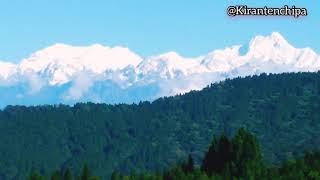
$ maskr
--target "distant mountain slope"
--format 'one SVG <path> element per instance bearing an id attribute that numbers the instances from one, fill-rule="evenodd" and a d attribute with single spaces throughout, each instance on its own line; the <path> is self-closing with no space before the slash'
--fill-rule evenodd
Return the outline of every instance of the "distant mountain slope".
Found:
<path id="1" fill-rule="evenodd" d="M 231 136 L 237 128 L 245 127 L 256 135 L 262 146 L 263 157 L 267 162 L 275 164 L 285 159 L 301 155 L 306 150 L 320 149 L 320 73 L 298 73 L 294 74 L 267 75 L 255 76 L 224 81 L 199 91 L 194 91 L 184 95 L 158 99 L 152 103 L 146 102 L 130 105 L 121 104 L 117 105 L 95 104 L 91 103 L 77 104 L 73 107 L 64 105 L 28 107 L 20 106 L 9 106 L 0 112 L 0 179 L 7 179 L 24 176 L 34 168 L 45 174 L 51 172 L 55 169 L 70 166 L 76 171 L 81 168 L 76 166 L 87 162 L 95 170 L 94 174 L 109 177 L 111 171 L 117 169 L 123 172 L 129 172 L 130 170 L 143 171 L 155 170 L 165 168 L 186 157 L 190 152 L 199 161 L 211 140 L 213 135 L 224 133 Z"/>
<path id="2" fill-rule="evenodd" d="M 36 52 L 18 64 L 0 62 L 0 93 L 0 99 L 4 99 L 0 103 L 0 107 L 7 105 L 32 105 L 58 103 L 72 104 L 78 102 L 127 103 L 138 102 L 144 100 L 153 100 L 160 97 L 173 95 L 201 89 L 213 82 L 217 82 L 229 78 L 241 77 L 263 73 L 302 72 L 314 72 L 320 70 L 320 57 L 311 48 L 298 49 L 289 44 L 280 33 L 273 32 L 270 36 L 256 36 L 247 44 L 234 46 L 220 50 L 216 50 L 206 55 L 193 58 L 185 58 L 174 52 L 164 54 L 147 58 L 143 58 L 126 48 L 118 47 L 111 48 L 96 44 L 88 47 L 78 47 L 62 44 L 57 44 Z"/>

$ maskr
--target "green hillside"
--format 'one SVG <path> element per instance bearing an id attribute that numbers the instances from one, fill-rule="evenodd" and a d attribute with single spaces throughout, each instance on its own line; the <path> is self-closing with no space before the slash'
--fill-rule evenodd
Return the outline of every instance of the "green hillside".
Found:
<path id="1" fill-rule="evenodd" d="M 244 127 L 257 136 L 262 148 L 262 157 L 269 165 L 276 165 L 284 160 L 299 157 L 307 150 L 320 149 L 320 73 L 296 73 L 298 74 L 264 75 L 229 80 L 213 85 L 200 91 L 195 91 L 185 95 L 158 99 L 151 103 L 147 102 L 131 105 L 112 105 L 88 103 L 84 104 L 78 104 L 72 107 L 64 105 L 28 107 L 20 106 L 9 106 L 0 112 L 0 179 L 10 179 L 26 177 L 29 172 L 35 170 L 44 175 L 48 175 L 54 170 L 69 167 L 78 174 L 85 162 L 94 170 L 93 174 L 106 178 L 110 176 L 113 170 L 118 170 L 125 174 L 134 170 L 138 172 L 149 172 L 167 168 L 186 158 L 189 153 L 195 158 L 195 163 L 199 165 L 211 141 L 213 135 L 224 133 L 228 136 L 233 135 L 238 128 Z"/>
<path id="2" fill-rule="evenodd" d="M 241 127 L 232 138 L 227 137 L 223 134 L 218 137 L 214 137 L 212 142 L 207 152 L 206 153 L 200 166 L 195 166 L 194 161 L 191 155 L 183 162 L 175 165 L 168 169 L 161 172 L 159 171 L 155 173 L 139 173 L 131 172 L 130 175 L 124 175 L 115 170 L 110 177 L 111 180 L 224 180 L 256 180 L 301 180 L 305 179 L 316 180 L 320 179 L 320 152 L 308 152 L 303 156 L 305 157 L 283 162 L 280 166 L 267 166 L 263 161 L 261 155 L 260 147 L 256 137 Z M 27 180 L 44 180 L 48 177 L 52 180 L 101 180 L 100 176 L 95 176 L 91 173 L 91 169 L 85 164 L 80 174 L 74 174 L 68 167 L 64 170 L 57 170 L 52 172 L 51 176 L 47 177 L 41 175 L 35 170 L 28 175 Z"/>

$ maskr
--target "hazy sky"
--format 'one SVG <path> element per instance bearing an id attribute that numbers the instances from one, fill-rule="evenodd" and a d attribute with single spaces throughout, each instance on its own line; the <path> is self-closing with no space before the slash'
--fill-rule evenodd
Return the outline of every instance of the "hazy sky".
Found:
<path id="1" fill-rule="evenodd" d="M 182 0 L 27 0 L 0 0 L 0 60 L 16 62 L 28 56 L 35 51 L 56 43 L 64 43 L 74 45 L 88 45 L 97 43 L 109 46 L 125 46 L 142 56 L 147 56 L 159 54 L 169 51 L 176 51 L 184 56 L 196 56 L 205 54 L 215 49 L 237 44 L 244 44 L 257 34 L 267 35 L 276 30 L 284 35 L 289 42 L 298 47 L 304 47 L 308 46 L 320 53 L 320 1 L 316 0 L 258 0 L 235 1 L 207 0 L 192 1 Z M 309 16 L 296 19 L 289 17 L 245 17 L 231 18 L 226 15 L 226 6 L 244 4 L 250 6 L 266 6 L 280 7 L 284 5 L 294 5 L 308 8 Z"/>

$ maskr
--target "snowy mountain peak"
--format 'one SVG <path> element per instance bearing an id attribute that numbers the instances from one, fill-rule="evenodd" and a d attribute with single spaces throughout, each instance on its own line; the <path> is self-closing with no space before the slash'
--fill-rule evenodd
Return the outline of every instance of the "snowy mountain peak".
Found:
<path id="1" fill-rule="evenodd" d="M 176 52 L 172 51 L 167 53 L 166 53 L 159 56 L 160 59 L 168 60 L 175 59 L 181 59 L 182 57 Z"/>
<path id="2" fill-rule="evenodd" d="M 270 37 L 272 39 L 277 42 L 281 42 L 288 43 L 284 37 L 278 32 L 273 32 Z"/>
<path id="3" fill-rule="evenodd" d="M 108 70 L 113 70 L 122 69 L 128 66 L 137 66 L 143 59 L 137 55 L 129 50 L 128 48 L 118 47 L 111 48 L 96 44 L 86 47 L 77 47 L 69 45 L 61 44 L 56 44 L 54 45 L 39 51 L 33 54 L 28 58 L 23 60 L 19 66 L 19 67 L 22 72 L 31 71 L 38 73 L 44 73 L 49 74 L 50 84 L 52 85 L 59 84 L 63 84 L 69 82 L 71 77 L 80 72 L 84 70 L 93 72 L 94 73 L 102 73 Z"/>
<path id="4" fill-rule="evenodd" d="M 18 64 L 0 62 L 0 92 L 5 92 L 0 94 L 0 107 L 7 104 L 72 103 L 81 101 L 105 102 L 110 103 L 137 102 L 143 100 L 151 100 L 163 96 L 173 95 L 203 88 L 211 83 L 234 77 L 252 75 L 262 73 L 273 73 L 307 71 L 320 71 L 320 56 L 310 48 L 298 49 L 289 44 L 280 33 L 275 32 L 268 36 L 256 36 L 247 44 L 228 47 L 194 58 L 186 58 L 173 51 L 143 59 L 127 48 L 121 47 L 109 47 L 98 44 L 87 46 L 73 46 L 59 43 L 36 52 Z"/>
<path id="5" fill-rule="evenodd" d="M 142 60 L 139 56 L 132 52 L 127 48 L 120 47 L 116 47 L 112 48 L 96 44 L 89 46 L 74 46 L 63 44 L 56 44 L 54 45 L 39 51 L 33 54 L 28 58 L 23 61 L 24 63 L 35 62 L 47 64 L 50 63 L 55 63 L 57 62 L 63 64 L 69 64 L 78 63 L 87 65 L 88 64 L 98 63 L 100 65 L 106 66 L 112 69 L 122 68 L 128 65 L 137 65 Z"/>
<path id="6" fill-rule="evenodd" d="M 251 51 L 267 51 L 271 49 L 283 49 L 281 50 L 291 49 L 293 48 L 284 38 L 280 33 L 275 32 L 268 36 L 257 36 L 251 40 L 250 45 L 250 47 L 249 45 Z"/>
<path id="7" fill-rule="evenodd" d="M 0 61 L 0 79 L 3 78 L 1 79 L 5 80 L 16 72 L 17 68 L 16 70 L 17 66 L 15 64 L 7 62 Z"/>
<path id="8" fill-rule="evenodd" d="M 288 64 L 292 62 L 297 55 L 297 49 L 295 48 L 285 40 L 285 38 L 279 33 L 275 32 L 268 36 L 258 36 L 252 39 L 249 46 L 249 51 L 247 55 L 251 56 L 255 59 L 259 59 L 263 61 L 269 61 L 271 60 L 280 63 Z"/>

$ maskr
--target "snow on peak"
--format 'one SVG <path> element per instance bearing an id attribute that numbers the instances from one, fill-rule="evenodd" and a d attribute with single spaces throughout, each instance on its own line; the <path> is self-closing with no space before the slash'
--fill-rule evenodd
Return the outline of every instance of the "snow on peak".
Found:
<path id="1" fill-rule="evenodd" d="M 146 59 L 137 67 L 138 71 L 137 72 L 142 74 L 145 76 L 157 76 L 161 79 L 172 79 L 183 76 L 186 76 L 193 73 L 199 72 L 203 72 L 205 68 L 206 67 L 202 67 L 197 58 L 186 58 L 179 55 L 178 53 L 174 52 L 170 52 L 156 56 L 153 56 Z"/>
<path id="2" fill-rule="evenodd" d="M 210 53 L 206 56 L 204 58 L 202 61 L 202 64 L 206 66 L 212 72 L 225 72 L 229 71 L 235 67 L 239 66 L 245 62 L 241 59 L 240 50 L 241 46 L 234 46 L 230 48 L 226 48 L 222 50 L 216 50 Z"/>
<path id="3" fill-rule="evenodd" d="M 280 63 L 288 64 L 292 63 L 292 62 L 297 55 L 296 53 L 297 53 L 296 49 L 286 41 L 280 33 L 275 32 L 268 36 L 258 36 L 252 39 L 249 46 L 249 53 L 247 53 L 253 57 L 253 58 L 258 59 L 265 61 L 273 60 L 274 61 Z"/>
<path id="4" fill-rule="evenodd" d="M 50 101 L 46 101 L 42 103 L 66 103 L 78 101 L 106 102 L 110 103 L 135 102 L 142 100 L 151 100 L 158 97 L 173 95 L 203 88 L 211 83 L 234 77 L 258 74 L 263 72 L 272 73 L 307 71 L 320 71 L 320 56 L 310 48 L 298 49 L 293 47 L 280 33 L 275 32 L 268 36 L 256 36 L 248 44 L 232 46 L 228 48 L 215 50 L 208 54 L 194 58 L 187 58 L 173 51 L 144 59 L 128 49 L 123 47 L 109 47 L 98 44 L 94 44 L 90 46 L 73 46 L 59 43 L 36 52 L 18 64 L 0 62 L 0 91 L 3 86 L 12 86 L 12 97 L 4 97 L 0 95 L 0 99 L 7 98 L 0 106 L 22 101 L 14 101 L 16 96 L 15 92 L 19 93 L 17 97 L 28 97 L 32 93 L 30 104 L 34 104 L 33 97 L 40 93 L 39 97 L 52 97 Z M 47 90 L 42 92 L 43 87 Z"/>
<path id="5" fill-rule="evenodd" d="M 33 54 L 28 58 L 23 60 L 19 67 L 22 72 L 29 71 L 51 74 L 53 78 L 49 81 L 51 85 L 58 84 L 62 84 L 68 82 L 70 77 L 79 72 L 84 70 L 89 71 L 96 73 L 102 73 L 108 70 L 113 70 L 122 69 L 129 65 L 136 66 L 142 61 L 142 58 L 132 52 L 128 48 L 118 47 L 110 48 L 97 44 L 86 47 L 78 47 L 62 44 L 56 44 L 37 52 Z"/>
<path id="6" fill-rule="evenodd" d="M 178 60 L 182 58 L 177 52 L 172 51 L 158 56 L 160 58 L 164 60 L 177 60 L 178 58 Z"/>
<path id="7" fill-rule="evenodd" d="M 15 64 L 7 62 L 1 61 L 0 62 L 0 80 L 1 78 L 5 80 L 15 73 L 16 73 L 17 67 Z"/>
<path id="8" fill-rule="evenodd" d="M 257 36 L 251 40 L 250 44 L 250 48 L 257 48 L 262 46 L 270 48 L 273 47 L 285 47 L 289 46 L 292 47 L 285 39 L 281 34 L 277 32 L 273 32 L 270 36 L 260 36 L 262 35 Z"/>

